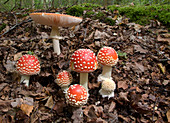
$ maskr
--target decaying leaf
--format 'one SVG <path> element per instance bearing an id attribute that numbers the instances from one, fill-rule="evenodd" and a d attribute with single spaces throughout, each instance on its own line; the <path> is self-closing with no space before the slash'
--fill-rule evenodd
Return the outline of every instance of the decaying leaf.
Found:
<path id="1" fill-rule="evenodd" d="M 23 112 L 27 115 L 30 116 L 30 114 L 32 111 L 34 107 L 35 106 L 25 104 L 21 104 L 21 107 L 20 107 Z"/>
<path id="2" fill-rule="evenodd" d="M 71 118 L 73 119 L 73 123 L 83 123 L 83 112 L 82 107 L 78 107 L 80 108 L 75 108 L 75 111 L 74 109 L 73 114 Z"/>
<path id="3" fill-rule="evenodd" d="M 94 120 L 95 118 L 95 122 L 97 118 L 101 116 L 102 116 L 103 110 L 104 109 L 100 106 L 90 105 L 91 106 L 87 106 L 84 110 L 84 114 L 88 117 L 89 121 Z"/>
<path id="4" fill-rule="evenodd" d="M 164 42 L 170 44 L 170 38 L 165 38 L 160 36 L 162 35 L 158 35 L 157 40 L 160 42 Z"/>
<path id="5" fill-rule="evenodd" d="M 51 108 L 52 108 L 54 104 L 52 96 L 50 96 L 47 101 L 45 105 L 46 107 Z"/>
<path id="6" fill-rule="evenodd" d="M 168 110 L 166 114 L 168 121 L 169 123 L 170 121 L 170 110 Z"/>
<path id="7" fill-rule="evenodd" d="M 144 54 L 148 52 L 148 50 L 144 49 L 139 45 L 134 45 L 134 50 L 137 52 L 144 53 Z"/>
<path id="8" fill-rule="evenodd" d="M 119 94 L 119 98 L 125 101 L 129 102 L 128 97 L 127 99 L 128 92 L 120 92 Z"/>
<path id="9" fill-rule="evenodd" d="M 128 88 L 128 85 L 126 81 L 119 81 L 118 84 L 118 88 L 123 88 L 124 90 Z"/>
<path id="10" fill-rule="evenodd" d="M 140 69 L 138 70 L 141 70 L 141 72 L 144 72 L 145 69 L 143 65 L 136 62 L 135 63 L 136 67 Z"/>
<path id="11" fill-rule="evenodd" d="M 111 112 L 115 109 L 116 105 L 116 103 L 112 101 L 109 108 L 108 112 L 110 113 Z"/>

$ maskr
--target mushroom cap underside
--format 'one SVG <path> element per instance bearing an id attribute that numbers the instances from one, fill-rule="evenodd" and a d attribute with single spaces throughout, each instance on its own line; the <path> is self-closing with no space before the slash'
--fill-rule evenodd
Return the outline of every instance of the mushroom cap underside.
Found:
<path id="1" fill-rule="evenodd" d="M 30 13 L 31 18 L 36 22 L 43 25 L 46 25 L 58 27 L 71 27 L 79 24 L 82 20 L 82 18 L 72 16 L 63 14 L 53 13 Z"/>

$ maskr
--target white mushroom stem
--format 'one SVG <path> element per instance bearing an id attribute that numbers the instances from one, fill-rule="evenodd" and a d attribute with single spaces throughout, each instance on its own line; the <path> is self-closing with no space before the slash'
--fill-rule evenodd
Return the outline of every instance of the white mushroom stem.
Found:
<path id="1" fill-rule="evenodd" d="M 88 73 L 80 73 L 80 85 L 82 85 L 86 90 L 88 93 Z"/>
<path id="2" fill-rule="evenodd" d="M 102 75 L 105 79 L 106 78 L 110 79 L 111 77 L 112 70 L 112 66 L 107 66 L 105 65 L 103 66 Z"/>
<path id="3" fill-rule="evenodd" d="M 52 30 L 50 36 L 51 37 L 53 41 L 53 45 L 54 53 L 57 53 L 57 55 L 60 55 L 61 51 L 60 50 L 60 45 L 59 40 L 62 38 L 60 36 L 58 27 L 54 27 L 53 25 Z"/>
<path id="4" fill-rule="evenodd" d="M 63 90 L 63 93 L 66 93 L 68 89 L 68 86 L 65 86 L 63 87 L 60 88 Z"/>
<path id="5" fill-rule="evenodd" d="M 21 78 L 20 83 L 25 83 L 26 87 L 27 86 L 28 88 L 29 84 L 30 75 L 22 75 Z"/>

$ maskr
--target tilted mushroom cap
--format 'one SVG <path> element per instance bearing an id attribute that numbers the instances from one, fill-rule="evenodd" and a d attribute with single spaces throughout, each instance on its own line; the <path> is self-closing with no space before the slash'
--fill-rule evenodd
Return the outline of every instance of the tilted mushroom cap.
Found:
<path id="1" fill-rule="evenodd" d="M 71 71 L 72 70 L 78 72 L 83 72 L 81 73 L 85 72 L 83 73 L 88 72 L 92 72 L 97 69 L 98 65 L 97 59 L 94 53 L 89 49 L 80 49 L 76 51 L 75 51 L 71 57 L 70 64 Z"/>
<path id="2" fill-rule="evenodd" d="M 98 60 L 98 62 L 102 64 L 102 65 L 111 66 L 115 65 L 118 61 L 118 56 L 115 50 L 111 47 L 104 47 L 100 49 L 97 56 Z"/>
<path id="3" fill-rule="evenodd" d="M 82 21 L 82 18 L 72 16 L 63 14 L 53 13 L 31 13 L 30 15 L 31 17 L 34 21 L 43 25 L 46 25 L 58 27 L 69 27 L 77 25 Z"/>
<path id="4" fill-rule="evenodd" d="M 34 75 L 39 73 L 40 71 L 40 64 L 37 58 L 38 57 L 33 56 L 35 55 L 30 55 L 26 54 L 28 55 L 23 55 L 17 62 L 16 66 L 17 70 L 20 74 L 27 75 Z"/>
<path id="5" fill-rule="evenodd" d="M 60 87 L 62 87 L 70 85 L 73 79 L 71 74 L 70 73 L 70 72 L 64 70 L 60 72 L 59 72 L 55 81 Z"/>

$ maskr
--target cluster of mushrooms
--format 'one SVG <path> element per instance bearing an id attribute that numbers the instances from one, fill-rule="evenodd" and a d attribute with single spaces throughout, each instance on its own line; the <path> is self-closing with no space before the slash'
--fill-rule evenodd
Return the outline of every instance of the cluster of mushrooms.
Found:
<path id="1" fill-rule="evenodd" d="M 88 73 L 91 72 L 95 71 L 98 67 L 98 63 L 100 63 L 101 64 L 103 68 L 102 72 L 103 73 L 98 76 L 98 81 L 102 82 L 102 84 L 101 88 L 99 92 L 102 96 L 103 97 L 114 97 L 114 91 L 116 87 L 116 85 L 111 76 L 112 68 L 118 61 L 118 56 L 115 50 L 111 47 L 107 47 L 105 46 L 99 50 L 99 51 L 96 58 L 95 54 L 89 49 L 79 49 L 74 52 L 71 57 L 69 66 L 72 71 L 79 72 L 80 74 L 80 85 L 78 84 L 70 85 L 73 79 L 71 73 L 68 71 L 64 70 L 58 73 L 58 74 L 55 81 L 61 88 L 65 94 L 66 100 L 67 103 L 73 106 L 78 107 L 83 105 L 87 103 L 88 97 L 89 96 L 88 91 Z M 58 55 L 60 54 L 60 50 L 59 41 L 62 37 L 59 36 L 58 26 L 59 27 L 69 27 L 77 25 L 82 21 L 82 18 L 72 16 L 68 15 L 53 13 L 31 13 L 30 15 L 32 19 L 36 22 L 40 23 L 40 24 L 52 26 L 51 36 L 50 36 L 53 40 L 53 44 L 54 52 Z M 26 84 L 24 85 L 29 86 L 29 81 L 30 75 L 38 74 L 40 71 L 40 62 L 39 62 L 37 57 L 33 55 L 26 54 L 21 57 L 17 62 L 16 67 L 18 72 L 22 75 L 21 78 L 21 82 Z"/>

